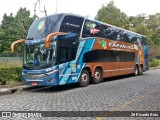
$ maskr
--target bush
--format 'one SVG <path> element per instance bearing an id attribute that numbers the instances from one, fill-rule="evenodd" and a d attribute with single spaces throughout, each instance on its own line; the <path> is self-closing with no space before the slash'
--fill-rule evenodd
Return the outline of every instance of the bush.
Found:
<path id="1" fill-rule="evenodd" d="M 4 85 L 10 82 L 10 81 L 14 81 L 19 82 L 21 81 L 21 67 L 0 67 L 0 84 L 3 85 Z"/>
<path id="2" fill-rule="evenodd" d="M 2 51 L 4 52 L 0 53 L 0 57 L 15 57 L 16 55 L 17 54 L 13 54 L 9 51 Z"/>
<path id="3" fill-rule="evenodd" d="M 159 65 L 159 60 L 155 59 L 151 59 L 153 60 L 150 60 L 150 65 L 149 63 L 150 67 L 155 67 Z"/>

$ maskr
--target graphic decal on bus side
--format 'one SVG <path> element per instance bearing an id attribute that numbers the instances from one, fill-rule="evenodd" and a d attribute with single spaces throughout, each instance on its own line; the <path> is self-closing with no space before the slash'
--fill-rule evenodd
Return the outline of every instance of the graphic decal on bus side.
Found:
<path id="1" fill-rule="evenodd" d="M 111 47 L 125 49 L 131 49 L 131 50 L 135 47 L 133 45 L 129 45 L 121 44 L 113 42 L 108 43 L 108 46 Z"/>
<path id="2" fill-rule="evenodd" d="M 108 48 L 107 47 L 107 44 L 105 40 L 101 40 L 103 41 L 99 42 L 101 47 L 104 49 Z"/>
<path id="3" fill-rule="evenodd" d="M 72 83 L 76 83 L 79 79 L 81 71 L 84 67 L 86 64 L 87 63 L 83 63 L 83 57 L 84 53 L 91 50 L 92 49 L 95 42 L 95 39 L 91 39 L 89 40 L 80 42 L 80 43 L 79 47 L 77 51 L 77 55 L 75 60 L 70 62 L 66 65 L 66 68 L 62 71 L 61 72 L 59 78 L 60 82 L 59 85 L 62 85 Z M 70 67 L 69 69 L 67 66 L 68 64 Z"/>
<path id="4" fill-rule="evenodd" d="M 101 48 L 106 49 L 109 47 L 112 48 L 117 48 L 118 51 L 118 49 L 121 50 L 119 49 L 128 50 L 139 50 L 139 48 L 136 44 L 132 45 L 130 44 L 126 44 L 120 43 L 116 41 L 107 40 L 101 39 L 103 40 L 98 40 L 98 42 Z"/>
<path id="5" fill-rule="evenodd" d="M 81 67 L 82 65 L 81 69 L 78 69 L 78 73 L 79 73 L 81 73 L 82 69 L 85 67 L 86 63 L 81 62 L 83 61 L 83 56 L 85 52 L 92 50 L 95 43 L 96 39 L 90 39 L 88 40 L 87 41 L 84 47 L 86 49 L 83 49 L 83 50 L 79 59 L 78 58 L 78 63 L 81 63 Z M 80 74 L 79 74 L 78 77 L 79 78 L 75 81 L 77 82 L 79 80 L 80 76 Z"/>
<path id="6" fill-rule="evenodd" d="M 43 19 L 42 22 L 41 20 L 37 26 L 38 31 L 39 30 L 43 29 L 45 25 L 45 21 Z"/>
<path id="7" fill-rule="evenodd" d="M 74 69 L 70 68 L 70 70 L 67 66 L 60 74 L 59 78 L 60 82 L 59 84 L 62 85 L 66 84 L 68 80 L 68 83 L 70 78 L 68 77 L 72 75 L 70 74 L 74 71 L 71 71 Z M 74 61 L 70 62 L 69 62 L 65 65 L 68 66 L 68 65 L 72 67 L 72 64 L 75 64 L 76 64 L 76 63 L 79 59 L 79 57 L 81 53 L 82 52 L 86 41 L 82 41 L 82 43 L 81 41 L 77 51 L 76 59 Z M 72 79 L 70 82 L 74 83 L 73 82 Z M 73 66 L 75 67 L 76 65 Z M 75 75 L 74 78 L 75 79 Z M 75 82 L 75 80 L 73 81 Z M 63 75 L 65 76 L 62 76 Z"/>
<path id="8" fill-rule="evenodd" d="M 86 22 L 86 29 L 90 31 L 90 33 L 95 34 L 99 32 L 100 32 L 100 30 L 94 27 L 96 27 L 96 24 L 88 22 L 87 24 Z"/>
<path id="9" fill-rule="evenodd" d="M 101 30 L 94 28 L 93 28 L 89 31 L 93 34 L 95 34 L 99 32 Z"/>

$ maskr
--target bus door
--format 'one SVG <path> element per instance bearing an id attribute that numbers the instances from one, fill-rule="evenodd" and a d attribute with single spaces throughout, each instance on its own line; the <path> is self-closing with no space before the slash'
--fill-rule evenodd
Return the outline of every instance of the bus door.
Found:
<path id="1" fill-rule="evenodd" d="M 79 40 L 76 34 L 70 34 L 63 36 L 59 36 L 58 39 L 58 51 L 57 56 L 58 56 L 59 72 L 59 84 L 62 85 L 70 83 L 74 83 L 77 79 L 76 79 L 78 74 L 76 72 L 76 63 L 75 58 L 76 60 L 76 55 L 79 43 Z"/>

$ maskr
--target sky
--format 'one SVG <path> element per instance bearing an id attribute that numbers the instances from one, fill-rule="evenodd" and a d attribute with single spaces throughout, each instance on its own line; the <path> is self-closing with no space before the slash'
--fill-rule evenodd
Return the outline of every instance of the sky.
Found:
<path id="1" fill-rule="evenodd" d="M 40 8 L 43 10 L 44 5 L 45 5 L 47 12 L 48 15 L 56 13 L 57 10 L 57 13 L 72 13 L 84 16 L 89 16 L 93 18 L 95 17 L 98 11 L 102 6 L 103 5 L 101 4 L 106 5 L 112 0 L 41 0 Z M 160 13 L 160 0 L 113 0 L 115 4 L 116 7 L 129 16 L 135 16 L 138 14 L 144 13 L 147 15 L 153 14 Z M 25 7 L 29 10 L 31 11 L 31 15 L 35 14 L 34 13 L 34 2 L 35 4 L 37 0 L 0 0 L 1 1 L 0 8 L 0 22 L 2 19 L 5 12 L 8 16 L 12 11 L 13 15 L 15 15 L 20 7 Z M 37 7 L 37 14 L 39 17 L 43 17 L 45 15 L 39 12 L 38 4 Z M 57 2 L 57 6 L 56 8 L 56 4 Z"/>

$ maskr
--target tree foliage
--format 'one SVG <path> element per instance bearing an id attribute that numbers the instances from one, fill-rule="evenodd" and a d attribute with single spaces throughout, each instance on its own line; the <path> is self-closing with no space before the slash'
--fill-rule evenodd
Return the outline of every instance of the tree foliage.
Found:
<path id="1" fill-rule="evenodd" d="M 145 14 L 140 14 L 136 16 L 128 16 L 123 12 L 115 6 L 113 1 L 110 2 L 110 3 L 105 6 L 106 5 L 102 5 L 102 6 L 99 10 L 95 18 L 103 22 L 117 26 L 131 31 L 136 32 L 143 35 L 147 36 L 148 42 L 151 46 L 160 46 L 160 13 L 157 13 L 153 15 L 149 15 L 147 18 Z M 13 16 L 12 12 L 10 15 L 4 14 L 2 22 L 0 25 L 0 54 L 7 51 L 10 51 L 10 46 L 12 42 L 18 39 L 23 39 L 26 37 L 28 30 L 30 26 L 33 21 L 33 17 L 30 16 L 30 11 L 25 8 L 20 8 L 15 16 Z M 19 45 L 15 48 L 18 49 L 15 51 L 22 51 L 22 49 L 21 45 Z"/>
<path id="2" fill-rule="evenodd" d="M 160 46 L 160 13 L 156 13 L 155 15 L 149 15 L 147 18 L 146 15 L 144 13 L 140 14 L 139 14 L 136 16 L 128 16 L 115 6 L 113 1 L 112 1 L 107 5 L 106 6 L 102 5 L 102 6 L 99 10 L 96 16 L 96 20 L 97 19 L 103 22 L 117 26 L 125 29 L 130 30 L 137 33 L 145 35 L 147 37 L 149 45 L 154 46 Z"/>
<path id="3" fill-rule="evenodd" d="M 102 5 L 102 8 L 99 10 L 97 15 L 96 18 L 97 19 L 103 22 L 114 25 L 120 27 L 127 29 L 129 29 L 129 21 L 127 15 L 124 13 L 120 11 L 122 10 L 118 9 L 115 5 L 114 7 L 114 2 L 112 1 L 106 6 Z"/>
<path id="4" fill-rule="evenodd" d="M 12 42 L 18 39 L 24 39 L 26 37 L 27 33 L 28 30 L 30 26 L 33 21 L 33 19 L 34 18 L 30 17 L 30 11 L 25 8 L 20 8 L 15 16 L 13 16 L 12 12 L 10 15 L 4 14 L 1 25 L 0 26 L 0 53 L 2 53 L 4 51 L 10 51 L 10 46 Z M 23 46 L 19 45 L 16 47 L 16 51 L 22 51 L 22 47 Z"/>

